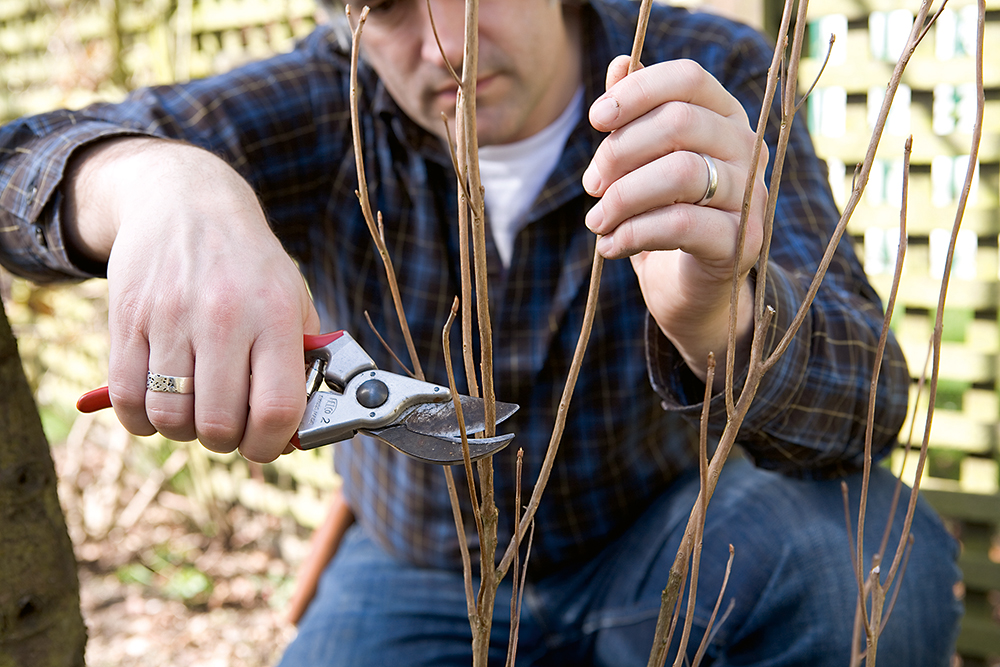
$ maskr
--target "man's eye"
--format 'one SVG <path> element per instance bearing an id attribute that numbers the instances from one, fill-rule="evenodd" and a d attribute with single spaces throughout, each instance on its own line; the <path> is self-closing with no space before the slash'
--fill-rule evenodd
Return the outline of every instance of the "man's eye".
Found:
<path id="1" fill-rule="evenodd" d="M 400 3 L 396 0 L 382 0 L 380 1 L 374 0 L 368 3 L 369 11 L 370 14 L 384 14 L 389 12 Z"/>

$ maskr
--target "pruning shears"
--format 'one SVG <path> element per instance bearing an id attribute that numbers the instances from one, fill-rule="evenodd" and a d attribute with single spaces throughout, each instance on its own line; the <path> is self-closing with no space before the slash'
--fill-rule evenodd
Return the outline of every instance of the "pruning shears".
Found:
<path id="1" fill-rule="evenodd" d="M 349 439 L 358 433 L 370 435 L 411 457 L 427 462 L 444 465 L 453 465 L 463 462 L 462 434 L 451 391 L 445 387 L 379 369 L 361 345 L 345 330 L 326 334 L 304 336 L 307 406 L 292 444 L 299 449 L 305 450 Z M 459 400 L 471 459 L 475 460 L 492 455 L 501 450 L 514 438 L 513 434 L 476 438 L 471 435 L 486 430 L 483 399 L 460 395 Z M 112 406 L 108 388 L 103 387 L 83 395 L 77 402 L 77 409 L 87 413 Z M 517 404 L 496 402 L 495 423 L 500 424 L 519 409 Z M 320 389 L 325 382 L 327 390 Z"/>

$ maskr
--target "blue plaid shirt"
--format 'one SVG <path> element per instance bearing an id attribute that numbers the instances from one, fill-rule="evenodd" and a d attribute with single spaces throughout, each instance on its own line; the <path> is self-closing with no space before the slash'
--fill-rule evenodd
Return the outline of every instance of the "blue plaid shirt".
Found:
<path id="1" fill-rule="evenodd" d="M 61 175 L 73 149 L 106 136 L 149 133 L 187 140 L 221 155 L 252 183 L 277 234 L 300 264 L 327 328 L 348 328 L 385 369 L 395 368 L 363 319 L 366 310 L 394 350 L 404 350 L 380 261 L 369 237 L 354 192 L 357 186 L 349 122 L 349 33 L 338 25 L 321 27 L 290 53 L 207 80 L 136 91 L 121 105 L 97 105 L 77 112 L 59 111 L 10 123 L 0 132 L 0 260 L 13 271 L 40 281 L 102 274 L 104 267 L 89 265 L 64 246 L 59 217 Z M 701 390 L 673 347 L 650 322 L 630 261 L 609 261 L 605 266 L 597 315 L 556 464 L 539 515 L 531 568 L 536 573 L 595 551 L 618 534 L 696 460 Z M 594 242 L 582 219 L 594 202 L 582 189 L 581 176 L 602 137 L 583 120 L 574 130 L 556 168 L 532 208 L 528 226 L 517 236 L 511 265 L 504 269 L 487 234 L 497 397 L 523 407 L 501 430 L 517 433 L 516 443 L 494 458 L 501 536 L 512 533 L 515 451 L 523 447 L 525 487 L 536 479 L 582 322 Z M 740 443 L 758 465 L 802 476 L 830 476 L 861 466 L 872 361 L 881 326 L 881 307 L 848 242 L 843 241 L 803 327 L 777 366 L 766 376 L 741 430 Z M 445 382 L 441 330 L 459 286 L 456 186 L 451 163 L 439 140 L 419 128 L 401 112 L 369 67 L 360 70 L 363 144 L 374 208 L 381 209 L 411 328 L 429 380 Z M 443 474 L 372 440 L 337 445 L 336 462 L 357 520 L 391 552 L 423 565 L 456 567 L 459 551 Z M 770 350 L 790 323 L 839 216 L 829 190 L 825 166 L 816 156 L 800 121 L 794 127 L 779 197 L 766 298 L 776 312 L 767 338 Z M 655 5 L 642 61 L 696 59 L 740 100 L 752 120 L 758 118 L 771 49 L 754 31 L 714 16 Z M 583 8 L 586 105 L 603 92 L 606 67 L 614 55 L 630 52 L 638 6 L 626 0 L 595 0 Z M 882 455 L 892 446 L 906 410 L 908 374 L 898 346 L 892 343 L 884 363 L 874 449 Z M 720 396 L 713 399 L 712 430 L 717 436 L 726 420 Z M 452 356 L 461 359 L 457 331 Z"/>

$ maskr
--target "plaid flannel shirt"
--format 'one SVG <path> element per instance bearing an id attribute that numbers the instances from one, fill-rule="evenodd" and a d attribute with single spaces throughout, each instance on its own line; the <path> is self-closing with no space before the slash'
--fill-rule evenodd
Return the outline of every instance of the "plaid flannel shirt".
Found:
<path id="1" fill-rule="evenodd" d="M 269 219 L 288 251 L 299 262 L 327 328 L 348 328 L 383 368 L 395 369 L 363 319 L 366 311 L 394 349 L 403 350 L 383 270 L 360 213 L 349 119 L 349 33 L 336 24 L 319 28 L 292 52 L 214 78 L 136 91 L 122 104 L 55 112 L 16 121 L 0 129 L 0 258 L 11 270 L 39 281 L 101 275 L 105 267 L 88 265 L 65 246 L 60 221 L 60 178 L 72 150 L 100 138 L 128 134 L 153 134 L 186 140 L 221 155 L 254 185 Z M 700 389 L 678 354 L 649 318 L 629 261 L 609 261 L 605 265 L 596 319 L 554 470 L 538 515 L 531 569 L 538 575 L 568 559 L 585 558 L 617 535 L 682 472 L 696 465 Z M 581 120 L 515 242 L 512 263 L 504 270 L 487 233 L 497 396 L 522 408 L 501 430 L 517 433 L 514 443 L 494 459 L 501 539 L 512 532 L 515 451 L 524 448 L 524 486 L 529 487 L 539 471 L 583 318 L 594 240 L 582 221 L 593 200 L 581 189 L 581 176 L 602 137 Z M 739 443 L 758 465 L 801 476 L 830 476 L 861 466 L 870 377 L 883 314 L 848 241 L 842 241 L 819 293 L 789 349 L 764 380 L 742 427 Z M 445 382 L 441 330 L 459 286 L 456 183 L 449 158 L 440 142 L 403 115 L 370 68 L 361 63 L 362 139 L 373 205 L 384 214 L 386 238 L 399 278 L 405 310 L 429 380 Z M 459 551 L 443 473 L 370 440 L 337 445 L 336 464 L 358 522 L 392 553 L 427 566 L 456 567 Z M 824 168 L 800 120 L 793 128 L 778 204 L 767 276 L 767 303 L 775 309 L 766 344 L 772 349 L 798 309 L 838 217 Z M 771 47 L 752 30 L 712 16 L 655 4 L 642 58 L 645 64 L 684 57 L 698 61 L 741 101 L 754 124 L 760 112 Z M 638 5 L 626 0 L 594 0 L 583 7 L 585 104 L 603 93 L 606 66 L 615 55 L 630 52 Z M 905 414 L 909 373 L 894 341 L 883 364 L 874 439 L 877 456 L 890 450 Z M 717 437 L 726 421 L 722 399 L 713 398 L 711 432 Z M 460 334 L 454 332 L 452 356 L 460 360 Z M 778 131 L 772 112 L 769 146 Z"/>

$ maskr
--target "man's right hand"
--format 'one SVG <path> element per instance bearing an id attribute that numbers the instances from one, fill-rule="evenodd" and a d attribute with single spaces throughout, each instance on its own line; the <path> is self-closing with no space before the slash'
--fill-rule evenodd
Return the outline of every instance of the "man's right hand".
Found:
<path id="1" fill-rule="evenodd" d="M 176 441 L 199 439 L 206 448 L 218 452 L 238 451 L 252 461 L 269 462 L 286 450 L 305 409 L 302 334 L 318 332 L 318 318 L 301 275 L 269 227 L 253 190 L 235 170 L 209 152 L 183 144 L 154 138 L 125 138 L 105 141 L 76 154 L 66 174 L 64 214 L 69 242 L 89 258 L 108 262 L 110 352 L 109 391 L 116 414 L 127 430 L 140 436 L 159 432 Z M 166 375 L 194 377 L 195 394 L 147 392 L 146 370 Z"/>

